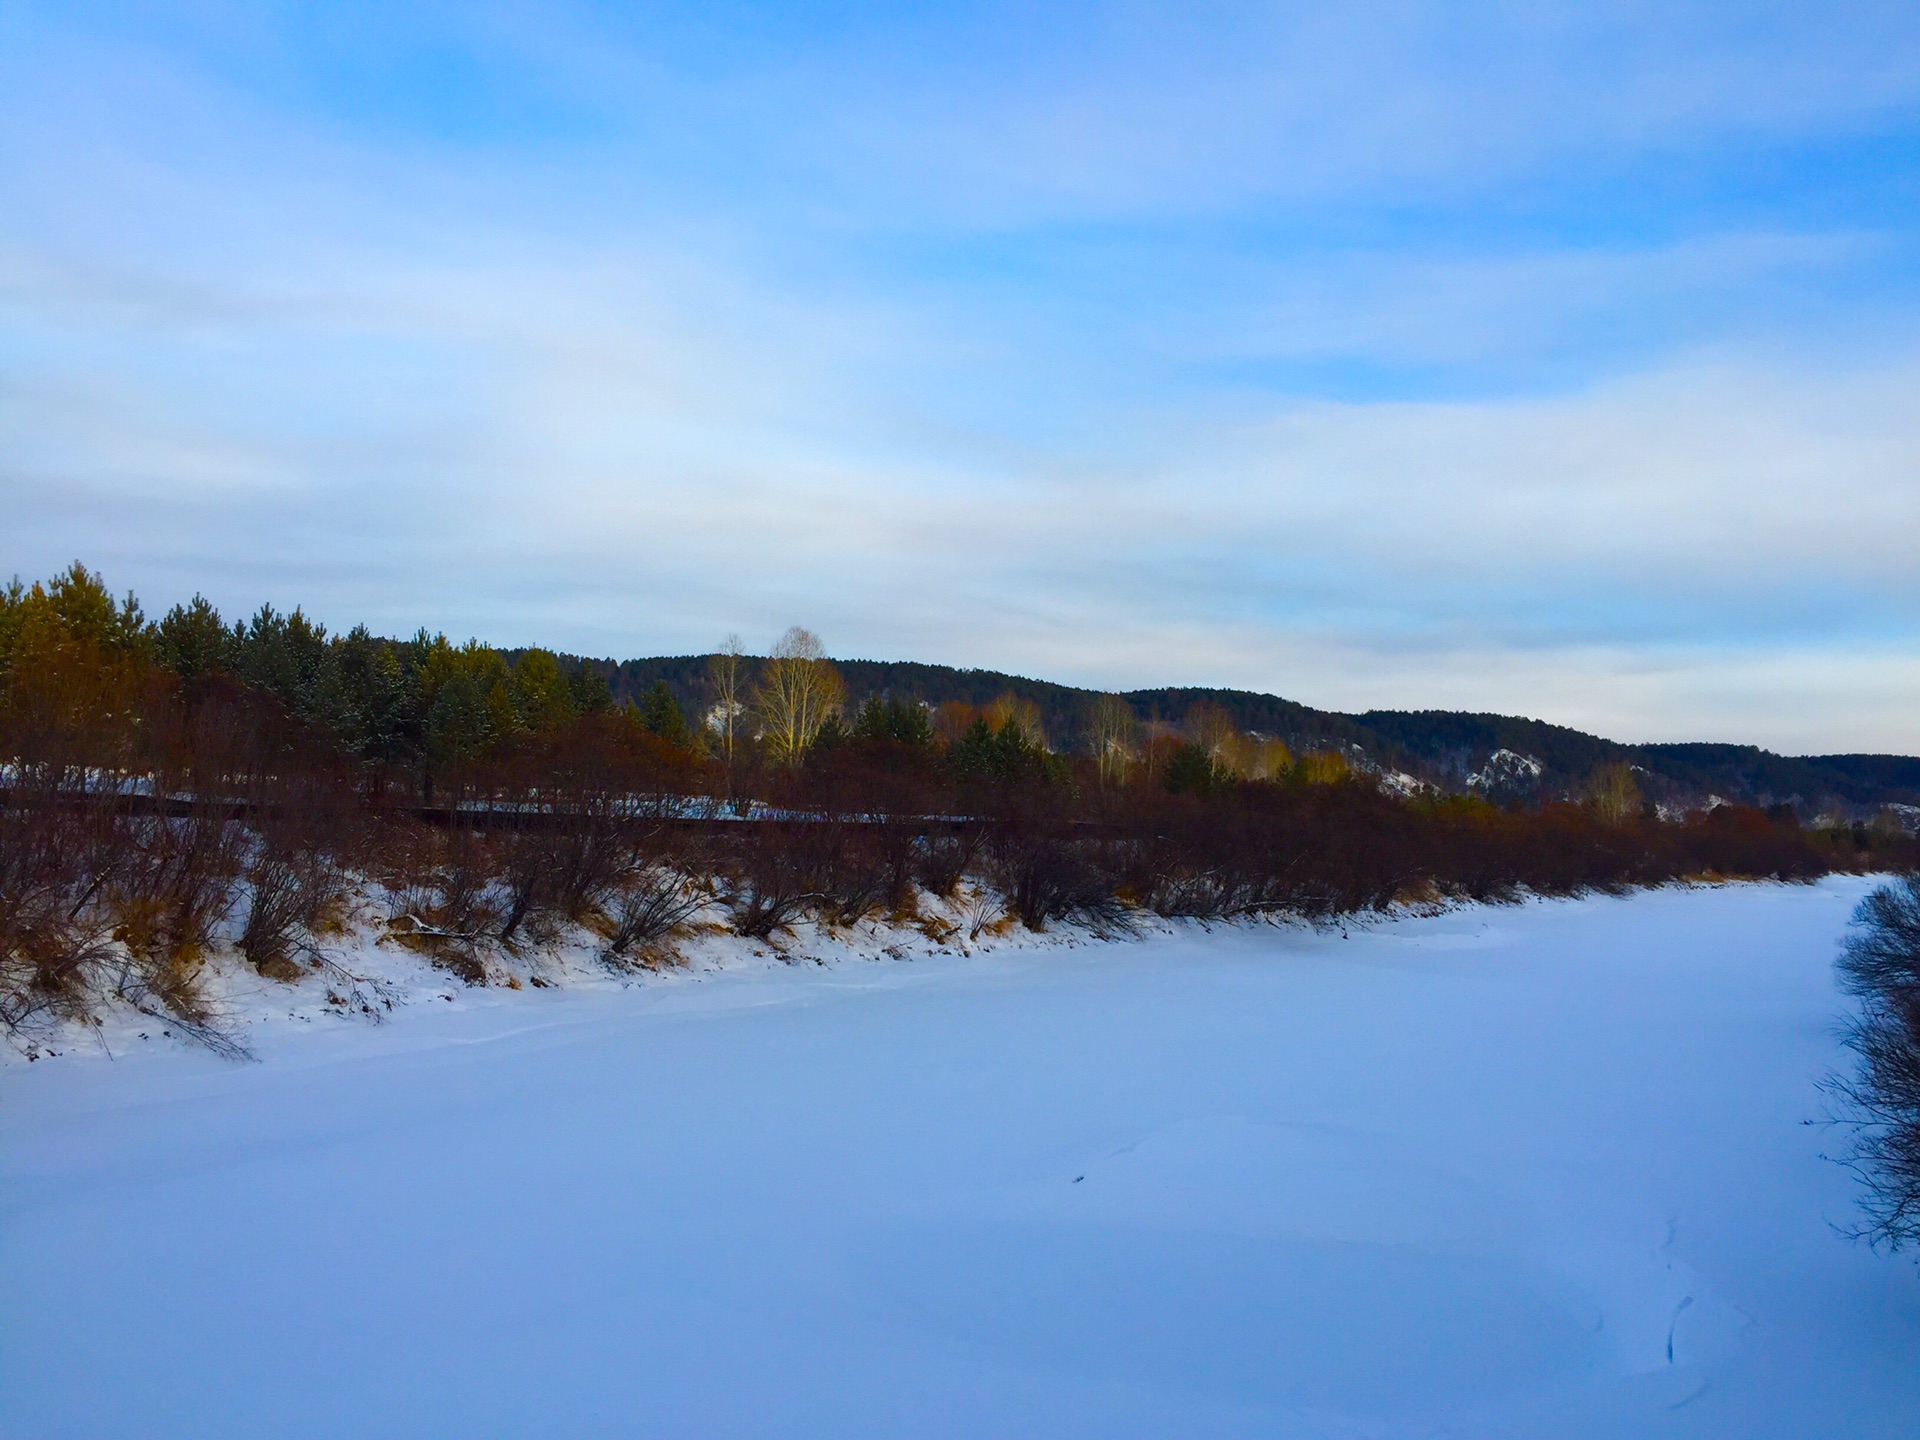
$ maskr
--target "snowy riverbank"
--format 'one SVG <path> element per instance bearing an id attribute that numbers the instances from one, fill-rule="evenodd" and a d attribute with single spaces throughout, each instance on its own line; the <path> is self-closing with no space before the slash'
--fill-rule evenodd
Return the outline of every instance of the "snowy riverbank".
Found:
<path id="1" fill-rule="evenodd" d="M 473 989 L 394 961 L 400 1007 L 379 1026 L 331 1013 L 324 992 L 229 989 L 261 1064 L 228 1063 L 140 1023 L 0 1077 L 0 1434 L 64 1436 L 1903 1435 L 1920 1426 L 1920 1275 L 1833 1235 L 1851 1204 L 1848 1177 L 1819 1158 L 1817 1077 L 1836 1060 L 1833 948 L 1867 881 L 1835 878 L 1816 886 L 1747 885 L 1455 911 L 1341 931 L 1170 928 L 1118 946 L 1014 935 L 987 949 L 802 943 L 826 964 L 794 964 L 717 939 L 689 947 L 687 969 L 630 983 L 579 967 L 553 988 Z"/>

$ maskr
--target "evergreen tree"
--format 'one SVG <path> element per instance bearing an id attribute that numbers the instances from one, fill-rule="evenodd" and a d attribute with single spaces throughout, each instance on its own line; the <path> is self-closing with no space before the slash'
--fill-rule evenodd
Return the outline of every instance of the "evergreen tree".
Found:
<path id="1" fill-rule="evenodd" d="M 685 748 L 691 744 L 691 734 L 684 714 L 665 681 L 659 679 L 648 693 L 641 708 L 641 721 L 648 730 L 675 745 Z"/>
<path id="2" fill-rule="evenodd" d="M 439 766 L 453 765 L 479 756 L 496 736 L 496 716 L 490 711 L 486 694 L 473 674 L 463 671 L 452 676 L 440 689 L 430 708 L 427 719 L 428 743 L 433 761 Z"/>
<path id="3" fill-rule="evenodd" d="M 81 643 L 95 646 L 103 651 L 148 658 L 151 646 L 149 632 L 139 603 L 131 592 L 117 605 L 100 578 L 77 561 L 44 588 L 53 614 L 70 636 Z"/>
<path id="4" fill-rule="evenodd" d="M 1168 761 L 1164 781 L 1166 788 L 1173 793 L 1207 794 L 1224 787 L 1232 779 L 1231 772 L 1222 767 L 1206 747 L 1193 741 L 1180 744 Z"/>
<path id="5" fill-rule="evenodd" d="M 214 671 L 232 672 L 236 667 L 236 639 L 214 606 L 203 596 L 196 594 L 188 605 L 174 605 L 156 626 L 156 658 L 186 680 Z"/>
<path id="6" fill-rule="evenodd" d="M 420 719 L 402 659 L 401 648 L 373 636 L 364 626 L 358 626 L 336 644 L 336 664 L 344 696 L 341 742 L 353 753 L 370 763 L 401 763 L 418 758 L 422 737 Z"/>
<path id="7" fill-rule="evenodd" d="M 932 723 L 926 708 L 917 703 L 890 697 L 884 699 L 877 694 L 868 698 L 855 720 L 851 730 L 852 736 L 869 739 L 887 739 L 914 746 L 930 745 L 933 738 Z"/>
<path id="8" fill-rule="evenodd" d="M 818 750 L 829 750 L 844 744 L 850 739 L 852 734 L 836 711 L 827 715 L 814 735 L 810 748 Z"/>
<path id="9" fill-rule="evenodd" d="M 1048 784 L 1063 777 L 1064 764 L 1029 737 L 1019 723 L 1004 723 L 995 731 L 985 717 L 979 717 L 947 751 L 948 769 L 959 779 L 987 779 L 1006 784 Z"/>
<path id="10" fill-rule="evenodd" d="M 250 686 L 278 696 L 291 712 L 302 717 L 326 720 L 338 701 L 337 676 L 330 676 L 331 647 L 325 627 L 310 621 L 298 607 L 288 615 L 279 615 L 271 605 L 263 605 L 251 620 L 235 630 L 235 662 L 239 677 Z"/>
<path id="11" fill-rule="evenodd" d="M 517 724 L 535 732 L 547 732 L 562 728 L 577 712 L 572 682 L 562 669 L 556 656 L 552 652 L 537 648 L 525 651 L 511 673 L 511 699 Z"/>
<path id="12" fill-rule="evenodd" d="M 583 660 L 578 671 L 571 676 L 569 681 L 574 711 L 578 714 L 589 714 L 601 712 L 611 708 L 613 701 L 612 691 L 605 676 L 594 662 Z"/>

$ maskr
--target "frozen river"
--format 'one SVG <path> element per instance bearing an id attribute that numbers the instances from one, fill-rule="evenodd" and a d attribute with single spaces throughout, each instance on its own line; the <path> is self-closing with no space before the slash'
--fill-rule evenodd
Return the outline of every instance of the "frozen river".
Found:
<path id="1" fill-rule="evenodd" d="M 1459 911 L 1325 934 L 1256 926 L 1073 948 L 731 973 L 612 992 L 538 991 L 486 1003 L 411 1006 L 388 1024 L 276 1031 L 250 1066 L 186 1050 L 58 1060 L 0 1070 L 0 1437 L 141 1437 L 1034 1436 L 1909 1436 L 1920 1433 L 1920 1272 L 1836 1237 L 1852 1203 L 1849 1177 L 1823 1160 L 1816 1081 L 1837 1057 L 1832 954 L 1863 881 L 1738 887 Z"/>

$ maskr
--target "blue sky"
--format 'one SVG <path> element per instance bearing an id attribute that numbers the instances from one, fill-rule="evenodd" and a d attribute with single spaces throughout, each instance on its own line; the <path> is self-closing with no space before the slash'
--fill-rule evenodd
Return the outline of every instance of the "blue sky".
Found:
<path id="1" fill-rule="evenodd" d="M 0 0 L 0 570 L 40 576 L 79 556 L 160 608 L 200 589 L 229 611 L 300 601 L 323 619 L 624 655 L 707 649 L 735 630 L 753 647 L 805 622 L 837 653 L 992 666 L 1101 686 L 1216 682 L 1328 705 L 1502 709 L 1636 739 L 1727 738 L 1800 751 L 1920 747 L 1920 10 L 1910 5 L 764 6 L 43 5 Z"/>

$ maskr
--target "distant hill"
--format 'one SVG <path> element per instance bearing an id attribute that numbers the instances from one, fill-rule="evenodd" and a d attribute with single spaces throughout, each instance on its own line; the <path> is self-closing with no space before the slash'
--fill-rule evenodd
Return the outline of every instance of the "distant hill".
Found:
<path id="1" fill-rule="evenodd" d="M 1641 771 L 1642 788 L 1657 800 L 1697 801 L 1712 797 L 1763 805 L 1790 803 L 1807 815 L 1832 804 L 1861 813 L 1889 804 L 1920 806 L 1920 758 L 1888 755 L 1783 756 L 1752 746 L 1706 743 L 1629 745 L 1530 718 L 1465 712 L 1374 710 L 1355 715 L 1324 711 L 1271 694 L 1204 687 L 1167 687 L 1126 692 L 1125 697 L 1143 721 L 1178 725 L 1197 703 L 1208 702 L 1224 709 L 1240 728 L 1283 739 L 1297 751 L 1335 748 L 1370 767 L 1407 774 L 1449 790 L 1478 789 L 1521 800 L 1573 793 L 1600 764 L 1622 760 Z M 854 707 L 875 693 L 938 704 L 958 700 L 978 707 L 1009 693 L 1035 704 L 1053 747 L 1067 751 L 1079 745 L 1088 707 L 1098 692 L 1007 673 L 910 661 L 836 660 Z M 712 703 L 707 655 L 593 661 L 606 675 L 617 699 L 638 699 L 662 679 L 690 715 L 703 714 Z M 1504 750 L 1515 759 L 1490 764 Z"/>

